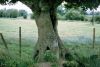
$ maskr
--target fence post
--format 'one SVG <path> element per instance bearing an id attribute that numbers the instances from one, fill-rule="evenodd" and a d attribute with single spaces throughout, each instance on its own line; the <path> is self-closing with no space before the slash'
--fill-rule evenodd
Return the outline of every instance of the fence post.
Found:
<path id="1" fill-rule="evenodd" d="M 93 29 L 93 49 L 95 46 L 95 26 Z"/>
<path id="2" fill-rule="evenodd" d="M 21 58 L 21 27 L 19 27 L 19 54 Z"/>
<path id="3" fill-rule="evenodd" d="M 8 47 L 6 42 L 4 38 L 2 33 L 0 33 L 1 38 L 3 42 L 6 49 L 8 50 Z"/>

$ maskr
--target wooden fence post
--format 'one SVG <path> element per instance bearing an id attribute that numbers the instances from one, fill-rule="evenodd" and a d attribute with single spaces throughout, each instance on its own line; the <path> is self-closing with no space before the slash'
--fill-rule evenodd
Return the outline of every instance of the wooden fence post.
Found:
<path id="1" fill-rule="evenodd" d="M 95 20 L 94 9 L 93 10 L 92 20 L 93 32 L 93 49 L 95 46 L 95 26 L 94 28 Z"/>
<path id="2" fill-rule="evenodd" d="M 19 54 L 21 58 L 21 46 L 22 48 L 21 43 L 21 27 L 19 27 Z"/>
<path id="3" fill-rule="evenodd" d="M 4 38 L 2 33 L 0 33 L 1 38 L 3 42 L 6 49 L 8 50 L 8 47 L 6 42 Z"/>
<path id="4" fill-rule="evenodd" d="M 93 29 L 93 49 L 95 46 L 95 26 Z"/>

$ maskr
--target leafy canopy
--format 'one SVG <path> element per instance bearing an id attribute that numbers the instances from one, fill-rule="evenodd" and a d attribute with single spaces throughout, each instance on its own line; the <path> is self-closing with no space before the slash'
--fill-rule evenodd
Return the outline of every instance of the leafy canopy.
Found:
<path id="1" fill-rule="evenodd" d="M 64 1 L 66 1 L 67 2 L 66 7 L 74 7 L 72 6 L 79 7 L 80 6 L 86 9 L 87 8 L 94 9 L 92 8 L 97 8 L 100 3 L 100 0 L 0 0 L 1 5 L 2 4 L 4 4 L 9 1 L 11 2 L 9 3 L 15 3 L 16 1 L 20 1 L 29 6 L 29 7 L 33 6 L 34 7 L 39 7 L 37 5 L 41 4 L 40 3 L 40 2 L 45 3 L 50 6 L 52 7 L 56 7 L 57 6 Z"/>

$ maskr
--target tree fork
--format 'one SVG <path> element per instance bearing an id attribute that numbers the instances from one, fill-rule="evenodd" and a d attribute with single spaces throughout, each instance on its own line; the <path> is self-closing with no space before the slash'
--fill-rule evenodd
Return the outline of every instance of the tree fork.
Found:
<path id="1" fill-rule="evenodd" d="M 49 49 L 51 51 L 55 54 L 56 54 L 56 55 L 59 59 L 59 53 L 58 55 L 59 50 L 57 37 L 53 28 L 52 23 L 50 16 L 50 12 L 48 11 L 41 11 L 41 12 L 38 18 L 34 19 L 36 20 L 36 22 L 38 29 L 38 41 L 35 47 L 35 53 L 33 57 L 34 59 L 37 58 L 38 58 L 38 61 L 43 61 L 43 56 L 42 56 L 46 51 L 47 50 Z"/>
<path id="2" fill-rule="evenodd" d="M 57 55 L 56 56 L 59 60 L 59 56 L 65 58 L 66 49 L 65 48 L 59 36 L 57 28 L 58 22 L 57 23 L 56 12 L 56 7 L 49 5 L 47 3 L 40 1 L 42 2 L 39 2 L 38 8 L 34 11 L 35 15 L 35 19 L 38 29 L 38 39 L 37 44 L 36 44 L 34 53 L 33 58 L 41 62 L 41 61 L 45 61 L 43 59 L 43 55 L 46 51 L 48 47 L 49 49 L 49 50 L 53 52 L 53 53 Z"/>

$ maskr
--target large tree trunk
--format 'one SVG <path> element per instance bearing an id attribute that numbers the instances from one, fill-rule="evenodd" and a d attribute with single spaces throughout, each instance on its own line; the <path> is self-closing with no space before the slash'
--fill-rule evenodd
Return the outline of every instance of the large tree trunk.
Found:
<path id="1" fill-rule="evenodd" d="M 38 61 L 40 62 L 44 61 L 43 56 L 44 53 L 48 50 L 49 50 L 53 53 L 55 54 L 58 59 L 61 57 L 65 58 L 64 57 L 65 52 L 64 54 L 65 50 L 65 49 L 61 40 L 58 34 L 57 25 L 58 24 L 56 16 L 56 10 L 55 9 L 51 9 L 48 11 L 41 11 L 40 14 L 36 12 L 35 14 L 35 18 L 38 29 L 38 39 L 37 44 L 36 44 L 33 58 Z"/>
<path id="2" fill-rule="evenodd" d="M 44 60 L 43 55 L 47 50 L 50 50 L 53 54 L 54 52 L 54 56 L 55 54 L 58 60 L 60 57 L 64 58 L 65 56 L 65 52 L 66 52 L 62 42 L 58 34 L 57 25 L 58 24 L 56 16 L 56 11 L 55 7 L 48 7 L 48 5 L 43 3 L 40 3 L 41 7 L 40 5 L 39 9 L 34 11 L 36 23 L 38 28 L 38 39 L 37 44 L 36 44 L 34 53 L 33 58 L 38 61 L 41 62 L 45 61 Z"/>
<path id="3" fill-rule="evenodd" d="M 56 53 L 57 58 L 59 58 L 59 50 L 57 36 L 53 28 L 52 22 L 50 16 L 50 12 L 48 11 L 44 12 L 46 11 L 41 11 L 41 13 L 37 18 L 36 16 L 36 21 L 38 29 L 38 41 L 35 48 L 35 52 L 34 59 L 37 58 L 39 58 L 36 60 L 41 61 L 45 61 L 43 59 L 43 55 L 46 51 L 47 50 L 51 50 L 55 55 Z"/>

